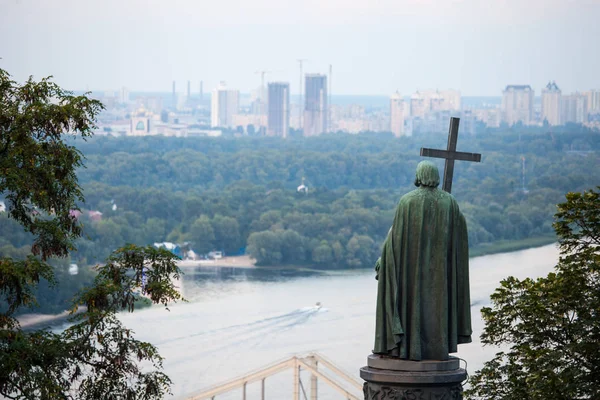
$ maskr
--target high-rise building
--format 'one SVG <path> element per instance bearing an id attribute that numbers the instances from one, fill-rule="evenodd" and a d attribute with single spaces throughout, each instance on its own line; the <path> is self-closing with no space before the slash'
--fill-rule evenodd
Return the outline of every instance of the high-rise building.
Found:
<path id="1" fill-rule="evenodd" d="M 561 91 L 558 87 L 554 81 L 548 83 L 546 87 L 542 91 L 542 115 L 541 119 L 551 125 L 560 125 L 561 123 L 560 117 L 561 111 Z"/>
<path id="2" fill-rule="evenodd" d="M 503 120 L 510 126 L 519 122 L 523 123 L 525 125 L 530 125 L 533 121 L 533 111 L 534 91 L 530 85 L 508 85 L 503 92 L 502 106 L 503 114 Z"/>
<path id="3" fill-rule="evenodd" d="M 445 106 L 443 97 L 441 96 L 439 92 L 433 92 L 429 97 L 429 111 L 441 111 L 446 109 Z"/>
<path id="4" fill-rule="evenodd" d="M 430 90 L 419 90 L 411 97 L 415 99 L 415 115 L 413 115 L 411 110 L 411 116 L 423 118 L 428 112 L 445 111 L 459 111 L 461 108 L 461 96 L 459 91 L 451 89 L 441 91 L 428 89 Z"/>
<path id="5" fill-rule="evenodd" d="M 600 90 L 596 89 L 597 90 L 592 90 L 585 92 L 581 94 L 586 96 L 588 113 L 595 114 L 596 114 L 600 113 Z"/>
<path id="6" fill-rule="evenodd" d="M 589 103 L 588 104 L 588 110 L 596 113 L 600 113 L 600 90 L 596 89 L 597 90 L 591 90 L 591 94 Z"/>
<path id="7" fill-rule="evenodd" d="M 442 107 L 443 110 L 453 110 L 457 111 L 461 110 L 461 94 L 459 90 L 447 89 L 449 90 L 438 91 L 443 100 Z"/>
<path id="8" fill-rule="evenodd" d="M 174 80 L 172 83 L 172 106 L 175 107 L 177 106 L 177 100 L 176 87 L 176 83 Z"/>
<path id="9" fill-rule="evenodd" d="M 561 121 L 563 124 L 570 123 L 582 123 L 586 122 L 587 112 L 587 97 L 580 93 L 573 93 L 573 94 L 561 97 Z"/>
<path id="10" fill-rule="evenodd" d="M 421 93 L 418 91 L 411 96 L 410 105 L 410 116 L 414 118 L 416 117 L 423 118 L 425 114 L 426 110 L 425 99 Z"/>
<path id="11" fill-rule="evenodd" d="M 125 104 L 129 103 L 130 99 L 129 98 L 129 91 L 126 87 L 122 87 L 120 92 L 119 95 L 119 101 L 121 104 Z"/>
<path id="12" fill-rule="evenodd" d="M 416 116 L 422 118 L 431 111 L 432 97 L 437 97 L 434 101 L 434 108 L 435 106 L 439 107 L 440 102 L 435 100 L 442 100 L 436 90 L 419 90 L 412 95 L 410 100 L 414 99 L 415 110 Z"/>
<path id="13" fill-rule="evenodd" d="M 211 98 L 211 127 L 224 127 L 228 128 L 233 127 L 233 115 L 238 114 L 239 104 L 239 91 L 237 90 L 227 89 L 224 82 L 220 82 L 220 86 L 213 90 Z"/>
<path id="14" fill-rule="evenodd" d="M 395 135 L 393 136 L 399 137 L 404 135 L 404 103 L 402 97 L 397 90 L 390 98 L 390 131 Z"/>
<path id="15" fill-rule="evenodd" d="M 597 89 L 586 92 L 587 98 L 587 108 L 586 125 L 597 128 L 600 128 L 600 90 Z"/>
<path id="16" fill-rule="evenodd" d="M 312 136 L 327 132 L 328 126 L 328 108 L 327 85 L 327 76 L 319 74 L 305 74 L 305 94 L 304 117 L 304 136 Z"/>
<path id="17" fill-rule="evenodd" d="M 272 136 L 287 137 L 289 132 L 290 106 L 290 102 L 289 83 L 278 82 L 268 83 L 268 89 L 267 136 Z"/>

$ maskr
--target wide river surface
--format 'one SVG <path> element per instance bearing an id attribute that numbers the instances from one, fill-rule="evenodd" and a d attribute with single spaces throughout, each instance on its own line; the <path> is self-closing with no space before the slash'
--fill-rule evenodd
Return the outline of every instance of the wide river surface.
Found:
<path id="1" fill-rule="evenodd" d="M 374 336 L 376 281 L 372 270 L 321 273 L 282 269 L 197 267 L 186 269 L 181 285 L 184 296 L 190 301 L 171 306 L 169 312 L 158 306 L 121 316 L 124 324 L 134 330 L 137 338 L 154 343 L 165 358 L 164 369 L 173 381 L 173 393 L 178 399 L 292 356 L 318 352 L 359 380 L 359 368 L 366 365 L 366 357 L 370 353 Z M 550 272 L 558 259 L 558 251 L 554 245 L 521 251 L 473 258 L 470 263 L 473 330 L 473 343 L 460 345 L 458 356 L 466 361 L 468 372 L 473 373 L 499 349 L 481 346 L 479 339 L 483 326 L 480 314 L 481 307 L 490 304 L 489 297 L 502 279 L 510 275 L 520 278 L 541 276 Z M 292 372 L 285 371 L 266 379 L 266 399 L 292 399 Z M 319 382 L 319 399 L 338 399 L 343 398 L 323 382 Z M 260 385 L 259 381 L 247 386 L 248 399 L 260 399 Z M 220 399 L 242 399 L 242 390 L 238 389 L 215 398 Z M 305 371 L 301 376 L 302 385 L 309 397 L 310 377 Z M 352 392 L 360 396 L 360 392 L 353 388 Z"/>

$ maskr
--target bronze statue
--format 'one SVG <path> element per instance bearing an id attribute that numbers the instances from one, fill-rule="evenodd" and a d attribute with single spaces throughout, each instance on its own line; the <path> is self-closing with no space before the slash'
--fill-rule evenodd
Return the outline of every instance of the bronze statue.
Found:
<path id="1" fill-rule="evenodd" d="M 471 342 L 471 317 L 470 313 L 468 240 L 466 222 L 453 195 L 437 188 L 440 181 L 438 168 L 430 161 L 422 161 L 417 167 L 415 184 L 417 188 L 401 198 L 396 211 L 394 221 L 383 247 L 382 254 L 376 264 L 378 284 L 375 346 L 372 353 L 411 360 L 447 360 L 450 353 L 457 352 L 457 344 Z"/>

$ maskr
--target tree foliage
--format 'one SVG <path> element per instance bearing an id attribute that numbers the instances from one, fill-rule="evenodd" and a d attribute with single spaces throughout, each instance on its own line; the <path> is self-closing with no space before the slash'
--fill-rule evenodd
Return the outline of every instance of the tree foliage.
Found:
<path id="1" fill-rule="evenodd" d="M 519 280 L 513 277 L 505 279 L 491 297 L 492 306 L 481 309 L 485 325 L 481 340 L 486 345 L 502 346 L 505 350 L 500 352 L 470 379 L 471 389 L 467 392 L 468 398 L 501 399 L 600 399 L 600 191 L 590 190 L 582 193 L 567 193 L 567 201 L 558 205 L 554 227 L 559 238 L 560 258 L 554 272 L 543 278 Z"/>
<path id="2" fill-rule="evenodd" d="M 100 262 L 122 243 L 132 243 L 142 246 L 167 240 L 181 244 L 188 242 L 197 254 L 219 249 L 232 256 L 251 248 L 250 234 L 268 231 L 294 231 L 299 237 L 297 249 L 281 248 L 274 239 L 266 242 L 275 254 L 267 259 L 290 265 L 304 264 L 324 268 L 372 267 L 373 260 L 353 256 L 354 236 L 368 236 L 380 247 L 389 228 L 399 198 L 414 187 L 413 178 L 420 146 L 444 148 L 447 138 L 445 133 L 403 138 L 383 134 L 367 133 L 358 135 L 331 134 L 305 138 L 258 138 L 93 137 L 77 146 L 86 156 L 86 168 L 77 172 L 86 194 L 86 202 L 80 219 L 85 225 L 84 237 L 77 241 L 78 251 L 71 253 L 72 261 L 84 266 Z M 557 204 L 566 192 L 583 190 L 600 181 L 600 171 L 597 167 L 600 148 L 600 132 L 571 126 L 550 128 L 528 127 L 490 131 L 480 136 L 461 135 L 459 145 L 464 150 L 483 152 L 482 163 L 456 163 L 454 193 L 468 222 L 471 254 L 513 250 L 551 242 L 555 237 L 551 221 Z M 0 215 L 0 251 L 14 252 L 30 243 L 30 239 Z M 296 191 L 303 177 L 310 191 L 305 194 Z M 93 210 L 102 212 L 102 221 L 96 221 L 86 214 Z M 526 157 L 525 186 L 522 180 L 522 157 Z"/>
<path id="3" fill-rule="evenodd" d="M 76 256 L 89 262 L 93 253 L 106 256 L 118 242 L 128 241 L 142 245 L 148 243 L 145 226 L 150 218 L 164 221 L 165 233 L 161 240 L 192 241 L 198 253 L 213 249 L 235 254 L 246 244 L 251 234 L 265 231 L 292 230 L 307 239 L 297 258 L 286 257 L 282 252 L 282 264 L 327 265 L 314 261 L 313 254 L 321 261 L 326 250 L 313 251 L 325 240 L 329 247 L 341 245 L 345 249 L 353 235 L 368 235 L 380 246 L 388 230 L 396 204 L 401 195 L 413 189 L 413 178 L 420 146 L 443 148 L 447 139 L 445 133 L 397 139 L 389 135 L 371 133 L 358 135 L 327 135 L 305 138 L 248 138 L 96 137 L 81 146 L 88 159 L 87 168 L 79 174 L 86 192 L 87 208 L 103 212 L 103 223 L 87 223 L 88 235 L 94 241 L 83 246 Z M 469 241 L 473 252 L 491 252 L 503 242 L 516 241 L 526 247 L 529 240 L 550 240 L 555 235 L 550 222 L 556 205 L 567 191 L 580 191 L 600 180 L 600 170 L 596 168 L 600 146 L 600 133 L 571 126 L 547 129 L 522 127 L 517 130 L 495 130 L 480 136 L 461 136 L 459 145 L 465 150 L 483 152 L 482 163 L 458 163 L 455 172 L 454 193 L 469 224 Z M 225 241 L 220 234 L 221 216 L 235 219 L 238 225 L 240 240 L 234 247 L 235 234 Z M 203 215 L 207 235 L 191 235 L 191 225 Z M 345 257 L 328 266 L 342 268 L 358 264 Z M 307 195 L 295 191 L 304 178 L 309 190 Z M 139 222 L 120 218 L 126 211 L 137 214 Z M 522 157 L 526 157 L 525 188 L 522 179 Z M 105 219 L 112 221 L 110 230 L 101 229 Z M 119 209 L 113 213 L 111 199 L 119 205 Z M 209 235 L 208 222 L 214 234 Z"/>
<path id="4" fill-rule="evenodd" d="M 22 239 L 32 243 L 19 251 L 0 255 L 0 395 L 12 399 L 159 399 L 169 392 L 170 380 L 161 370 L 162 359 L 153 345 L 134 339 L 132 331 L 122 326 L 117 316 L 118 310 L 133 311 L 136 301 L 143 297 L 164 305 L 181 299 L 171 280 L 180 277 L 174 255 L 169 252 L 148 247 L 127 246 L 113 253 L 98 270 L 93 285 L 82 290 L 72 301 L 70 327 L 59 333 L 46 330 L 24 332 L 15 316 L 18 310 L 36 305 L 35 289 L 40 283 L 57 284 L 52 262 L 69 254 L 75 247 L 75 241 L 82 235 L 82 225 L 72 214 L 83 200 L 83 193 L 78 183 L 76 172 L 82 165 L 82 154 L 65 140 L 66 135 L 86 138 L 92 134 L 95 117 L 103 105 L 85 96 L 73 96 L 47 79 L 37 82 L 30 78 L 23 86 L 15 83 L 5 71 L 0 70 L 0 195 L 7 201 L 8 217 L 2 217 L 2 221 L 21 227 L 28 233 Z"/>
<path id="5" fill-rule="evenodd" d="M 64 134 L 78 135 L 85 138 L 91 135 L 95 117 L 102 108 L 101 103 L 83 96 L 72 96 L 46 78 L 36 83 L 31 77 L 22 87 L 13 82 L 6 71 L 0 70 L 0 192 L 6 196 L 10 216 L 36 237 L 31 248 L 34 255 L 41 255 L 43 260 L 53 256 L 66 256 L 73 248 L 73 241 L 81 235 L 81 227 L 69 212 L 77 207 L 76 202 L 84 199 L 76 177 L 76 169 L 81 166 L 82 155 L 75 147 L 66 143 L 63 138 Z"/>
<path id="6" fill-rule="evenodd" d="M 116 251 L 99 270 L 92 287 L 85 289 L 74 299 L 70 326 L 59 334 L 46 331 L 25 332 L 15 327 L 0 330 L 0 393 L 9 398 L 28 399 L 160 399 L 169 391 L 171 381 L 162 371 L 162 358 L 152 344 L 135 340 L 131 330 L 124 327 L 117 316 L 117 311 L 133 311 L 137 300 L 145 295 L 155 303 L 167 304 L 182 298 L 168 277 L 178 279 L 179 271 L 174 261 L 176 257 L 168 251 L 151 247 L 141 248 L 130 245 Z M 152 366 L 151 371 L 141 366 L 142 361 Z M 81 306 L 86 310 L 82 313 L 75 313 Z"/>

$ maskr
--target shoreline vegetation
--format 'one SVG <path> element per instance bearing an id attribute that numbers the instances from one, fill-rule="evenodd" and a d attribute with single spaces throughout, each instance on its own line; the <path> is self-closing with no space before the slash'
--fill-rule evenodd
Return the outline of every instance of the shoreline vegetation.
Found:
<path id="1" fill-rule="evenodd" d="M 257 260 L 233 258 L 218 261 L 182 262 L 182 266 L 235 267 L 293 268 L 318 271 L 340 271 L 371 267 L 379 256 L 399 199 L 414 188 L 413 178 L 420 147 L 443 148 L 446 144 L 446 134 L 423 134 L 412 137 L 395 138 L 389 134 L 367 132 L 357 135 L 329 134 L 311 138 L 291 137 L 285 140 L 265 137 L 240 138 L 94 137 L 83 143 L 73 143 L 86 157 L 86 168 L 76 171 L 86 199 L 72 215 L 83 225 L 83 234 L 68 258 L 56 260 L 57 288 L 52 288 L 42 281 L 35 294 L 41 306 L 33 312 L 58 313 L 66 308 L 74 294 L 93 281 L 93 271 L 85 266 L 99 264 L 124 243 L 140 246 L 167 242 L 179 245 L 182 253 L 207 254 L 214 250 L 229 254 L 246 254 Z M 467 221 L 471 257 L 541 246 L 556 241 L 552 225 L 556 207 L 568 192 L 580 192 L 599 182 L 600 132 L 573 125 L 562 127 L 518 127 L 493 129 L 477 136 L 461 135 L 462 150 L 482 153 L 482 163 L 458 163 L 454 175 L 455 196 Z M 30 251 L 32 236 L 5 213 L 0 213 L 0 257 L 24 258 Z M 69 273 L 74 264 L 79 267 L 78 275 Z"/>
<path id="2" fill-rule="evenodd" d="M 256 260 L 247 255 L 243 255 L 241 256 L 232 256 L 224 257 L 220 259 L 202 260 L 182 260 L 178 262 L 178 266 L 185 272 L 185 268 L 202 267 L 224 267 L 247 268 L 252 268 L 256 266 Z"/>
<path id="3" fill-rule="evenodd" d="M 470 250 L 469 253 L 470 258 L 501 253 L 506 253 L 534 248 L 541 247 L 557 242 L 558 238 L 554 235 L 534 237 L 518 240 L 502 240 L 495 242 L 481 244 Z"/>
<path id="4" fill-rule="evenodd" d="M 288 269 L 306 269 L 318 271 L 339 271 L 339 268 L 310 268 L 310 264 L 283 265 L 257 265 L 257 261 L 248 255 L 241 256 L 231 256 L 216 260 L 185 260 L 179 261 L 178 265 L 185 273 L 185 269 L 199 267 L 228 268 L 243 268 Z M 541 247 L 557 242 L 556 236 L 547 236 L 533 237 L 520 240 L 501 240 L 496 242 L 481 244 L 470 250 L 469 254 L 470 258 L 501 253 L 505 253 Z M 354 269 L 368 269 L 369 267 L 363 267 Z M 354 270 L 345 268 L 343 270 Z"/>
<path id="5" fill-rule="evenodd" d="M 249 256 L 238 256 L 224 257 L 218 260 L 183 260 L 179 262 L 179 266 L 185 274 L 186 269 L 202 267 L 213 268 L 241 268 L 286 269 L 298 269 L 325 272 L 334 272 L 349 271 L 349 269 L 321 269 L 311 268 L 306 265 L 297 265 L 265 266 L 256 265 L 256 261 Z M 553 236 L 538 237 L 528 238 L 523 240 L 501 241 L 478 247 L 470 250 L 470 258 L 478 257 L 501 253 L 506 253 L 541 247 L 557 242 L 557 238 Z M 67 310 L 59 314 L 51 314 L 31 313 L 21 315 L 17 318 L 22 328 L 27 330 L 39 328 L 67 320 L 70 315 Z M 141 309 L 149 307 L 149 305 L 141 304 L 137 308 Z M 372 267 L 359 268 L 362 269 L 367 269 Z"/>

